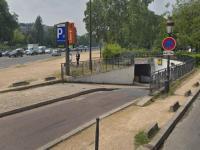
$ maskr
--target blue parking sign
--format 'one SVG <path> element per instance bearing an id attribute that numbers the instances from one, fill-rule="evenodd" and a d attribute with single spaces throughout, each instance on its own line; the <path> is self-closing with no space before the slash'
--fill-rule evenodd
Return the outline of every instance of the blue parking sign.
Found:
<path id="1" fill-rule="evenodd" d="M 65 33 L 67 33 L 66 29 L 67 31 L 66 24 L 60 24 L 58 25 L 57 26 L 57 43 L 60 47 L 60 45 L 65 45 L 66 44 L 67 34 Z"/>

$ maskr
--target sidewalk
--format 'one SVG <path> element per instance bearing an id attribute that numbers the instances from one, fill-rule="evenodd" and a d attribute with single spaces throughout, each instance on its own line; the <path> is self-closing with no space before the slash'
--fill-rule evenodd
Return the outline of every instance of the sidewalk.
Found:
<path id="1" fill-rule="evenodd" d="M 172 118 L 175 113 L 168 112 L 171 105 L 178 101 L 181 105 L 184 104 L 187 98 L 184 95 L 186 91 L 191 89 L 193 91 L 197 89 L 192 85 L 200 80 L 200 70 L 199 70 L 185 80 L 179 87 L 175 92 L 175 94 L 166 98 L 159 98 L 153 103 L 145 107 L 139 107 L 133 105 L 115 114 L 100 121 L 100 148 L 98 149 L 105 150 L 133 150 L 137 148 L 134 145 L 134 138 L 137 133 L 144 130 L 148 128 L 152 123 L 157 122 L 161 128 Z M 53 150 L 69 150 L 67 149 L 74 150 L 94 150 L 95 127 L 93 126 L 77 134 L 61 143 L 54 147 Z"/>
<path id="2" fill-rule="evenodd" d="M 106 85 L 86 84 L 74 84 L 66 83 L 64 84 L 57 84 L 49 86 L 45 86 L 37 88 L 30 89 L 21 91 L 17 91 L 5 93 L 1 93 L 0 96 L 0 113 L 6 112 L 9 111 L 27 106 L 28 106 L 42 102 L 58 98 L 65 96 L 67 96 L 81 92 L 93 89 L 102 88 L 134 88 L 131 86 L 124 86 Z"/>

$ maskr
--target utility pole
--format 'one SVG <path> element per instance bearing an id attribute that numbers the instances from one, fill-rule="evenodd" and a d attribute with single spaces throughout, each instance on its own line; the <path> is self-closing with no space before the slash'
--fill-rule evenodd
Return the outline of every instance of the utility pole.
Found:
<path id="1" fill-rule="evenodd" d="M 92 4 L 91 0 L 90 1 L 90 34 L 89 32 L 90 36 L 90 45 L 89 58 L 89 68 L 92 73 Z"/>
<path id="2" fill-rule="evenodd" d="M 68 34 L 66 34 L 66 45 L 65 58 L 65 66 L 66 64 L 65 68 L 66 70 L 65 71 L 67 76 L 71 75 L 70 74 L 70 67 L 69 54 L 69 39 Z M 66 22 L 66 27 L 67 29 L 68 30 L 68 24 L 70 23 Z M 69 32 L 67 30 L 67 33 Z"/>
<path id="3" fill-rule="evenodd" d="M 165 90 L 167 94 L 170 90 L 170 55 L 168 55 L 167 58 L 167 81 L 165 89 Z M 168 37 L 172 37 L 171 36 L 173 32 L 174 23 L 171 17 L 169 17 L 167 21 L 167 31 Z"/>

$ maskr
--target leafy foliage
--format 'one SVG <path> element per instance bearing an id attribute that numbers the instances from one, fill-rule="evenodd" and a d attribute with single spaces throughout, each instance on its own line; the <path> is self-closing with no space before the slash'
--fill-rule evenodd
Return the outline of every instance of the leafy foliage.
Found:
<path id="1" fill-rule="evenodd" d="M 25 43 L 25 35 L 18 29 L 17 28 L 14 32 L 13 41 L 13 43 L 17 44 L 18 43 L 22 44 Z"/>
<path id="2" fill-rule="evenodd" d="M 173 16 L 175 23 L 175 33 L 177 37 L 178 45 L 179 49 L 188 49 L 189 46 L 198 50 L 200 50 L 200 28 L 200 1 L 198 0 L 186 0 L 188 1 L 182 0 L 177 0 L 177 5 L 175 9 L 174 8 Z"/>
<path id="3" fill-rule="evenodd" d="M 127 48 L 145 48 L 149 49 L 152 47 L 157 36 L 159 22 L 160 24 L 161 17 L 156 15 L 148 9 L 148 5 L 153 1 L 151 0 L 142 0 L 144 1 L 138 0 L 92 0 L 92 25 L 93 37 L 99 42 L 102 38 L 105 43 L 117 43 L 121 46 Z M 87 2 L 87 8 L 85 12 L 85 18 L 84 20 L 86 24 L 86 28 L 89 32 L 90 14 L 90 6 Z"/>
<path id="4" fill-rule="evenodd" d="M 120 55 L 124 50 L 124 48 L 123 50 L 119 44 L 106 44 L 103 51 L 103 57 L 106 58 L 116 57 Z"/>
<path id="5" fill-rule="evenodd" d="M 36 19 L 36 20 L 33 27 L 33 39 L 34 43 L 38 43 L 42 45 L 44 40 L 44 30 L 42 22 L 42 19 L 39 15 Z"/>
<path id="6" fill-rule="evenodd" d="M 196 53 L 182 52 L 177 52 L 176 55 L 179 56 L 188 56 L 194 58 L 196 61 L 196 65 L 199 66 L 200 66 L 200 53 Z"/>
<path id="7" fill-rule="evenodd" d="M 13 36 L 13 32 L 17 27 L 18 23 L 17 25 L 17 15 L 15 14 L 11 14 L 9 11 L 8 5 L 6 1 L 4 0 L 0 0 L 0 42 L 9 41 L 11 41 Z"/>

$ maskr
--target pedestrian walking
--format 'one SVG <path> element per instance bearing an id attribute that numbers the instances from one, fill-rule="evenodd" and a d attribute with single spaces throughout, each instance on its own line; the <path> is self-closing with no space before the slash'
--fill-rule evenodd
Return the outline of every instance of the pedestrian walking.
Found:
<path id="1" fill-rule="evenodd" d="M 76 56 L 77 68 L 79 66 L 80 56 L 80 54 L 77 50 Z"/>

